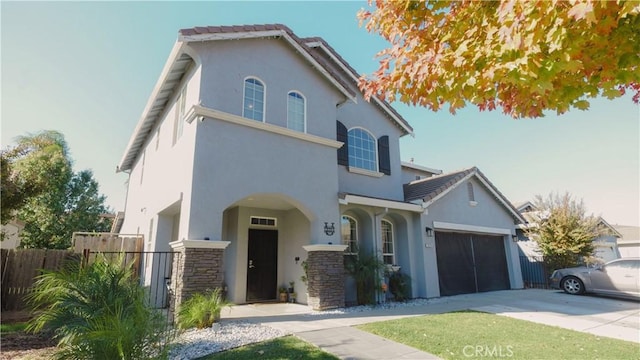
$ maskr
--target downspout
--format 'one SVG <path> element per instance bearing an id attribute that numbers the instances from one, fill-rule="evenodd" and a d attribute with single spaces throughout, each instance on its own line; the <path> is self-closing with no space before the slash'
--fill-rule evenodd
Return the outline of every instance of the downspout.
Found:
<path id="1" fill-rule="evenodd" d="M 388 213 L 388 208 L 384 208 L 384 210 L 380 213 L 374 213 L 374 252 L 378 258 L 378 242 L 381 241 L 381 221 L 382 217 Z M 376 303 L 381 303 L 385 296 L 379 293 L 378 289 L 376 289 Z M 383 278 L 385 274 L 378 274 L 379 278 Z"/>

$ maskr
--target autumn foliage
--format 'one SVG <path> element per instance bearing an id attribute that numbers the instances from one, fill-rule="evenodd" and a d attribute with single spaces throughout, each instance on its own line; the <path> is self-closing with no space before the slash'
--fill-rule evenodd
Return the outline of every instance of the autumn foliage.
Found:
<path id="1" fill-rule="evenodd" d="M 367 99 L 374 96 L 438 110 L 448 103 L 451 114 L 470 103 L 482 110 L 501 108 L 504 113 L 514 117 L 541 117 L 547 109 L 561 114 L 572 108 L 586 110 L 589 106 L 588 98 L 602 96 L 612 99 L 624 95 L 626 91 L 634 92 L 633 101 L 638 103 L 640 96 L 640 1 L 547 1 L 438 1 L 376 0 L 373 11 L 361 10 L 357 16 L 369 32 L 378 33 L 390 42 L 390 47 L 377 54 L 381 66 L 370 76 L 363 76 L 359 81 Z"/>

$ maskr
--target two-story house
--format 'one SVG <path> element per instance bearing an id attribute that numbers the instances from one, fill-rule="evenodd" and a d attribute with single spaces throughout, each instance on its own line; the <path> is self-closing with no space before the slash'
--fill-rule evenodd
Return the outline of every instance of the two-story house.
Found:
<path id="1" fill-rule="evenodd" d="M 278 286 L 294 280 L 299 301 L 320 309 L 341 306 L 354 300 L 356 295 L 343 270 L 343 257 L 360 249 L 376 252 L 386 264 L 395 265 L 412 278 L 412 297 L 427 297 L 522 287 L 517 248 L 512 238 L 516 224 L 524 222 L 519 213 L 476 167 L 445 175 L 441 171 L 401 161 L 399 139 L 414 132 L 405 119 L 387 103 L 376 98 L 366 102 L 357 86 L 358 73 L 321 38 L 300 38 L 284 25 L 198 27 L 181 31 L 117 169 L 130 174 L 122 232 L 145 234 L 145 251 L 179 251 L 183 255 L 174 261 L 172 287 L 178 299 L 200 289 L 224 286 L 231 301 L 238 303 L 276 300 Z M 149 261 L 144 265 L 148 280 L 158 271 L 168 277 L 170 272 Z M 308 283 L 301 282 L 305 262 Z"/>

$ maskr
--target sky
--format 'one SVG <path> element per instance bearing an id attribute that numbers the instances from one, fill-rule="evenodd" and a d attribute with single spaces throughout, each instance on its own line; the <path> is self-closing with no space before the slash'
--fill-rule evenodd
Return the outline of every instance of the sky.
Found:
<path id="1" fill-rule="evenodd" d="M 364 1 L 282 2 L 44 2 L 1 2 L 0 7 L 1 148 L 13 145 L 15 137 L 44 130 L 57 130 L 64 134 L 70 148 L 75 171 L 91 169 L 112 210 L 124 211 L 127 175 L 115 171 L 147 101 L 181 29 L 202 26 L 280 23 L 288 26 L 300 37 L 321 36 L 359 72 L 370 74 L 378 68 L 375 54 L 387 45 L 383 39 L 359 26 L 355 13 L 368 4 Z M 513 204 L 530 200 L 535 196 L 568 192 L 585 203 L 588 212 L 602 216 L 609 224 L 640 225 L 640 108 L 626 96 L 617 100 L 594 99 L 588 111 L 573 110 L 561 116 L 550 113 L 544 118 L 515 120 L 498 112 L 480 112 L 474 107 L 467 107 L 453 116 L 446 110 L 435 113 L 429 110 L 397 103 L 392 104 L 414 128 L 415 137 L 406 136 L 401 139 L 401 159 L 447 172 L 477 166 Z"/>

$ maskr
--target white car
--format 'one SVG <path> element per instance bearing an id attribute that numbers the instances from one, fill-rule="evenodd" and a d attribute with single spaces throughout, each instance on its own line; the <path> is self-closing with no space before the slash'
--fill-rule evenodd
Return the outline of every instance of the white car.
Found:
<path id="1" fill-rule="evenodd" d="M 563 289 L 567 294 L 578 295 L 587 292 L 607 295 L 640 299 L 640 258 L 621 258 L 609 262 L 603 265 L 592 268 L 582 267 L 559 269 L 553 272 L 550 278 L 552 287 L 558 289 Z"/>

